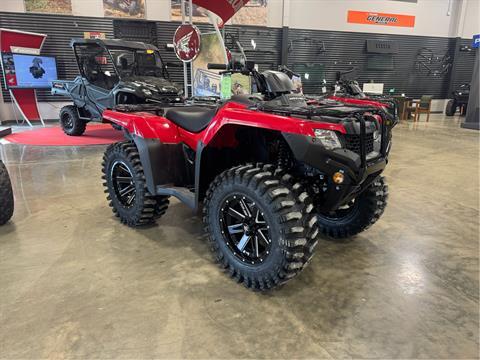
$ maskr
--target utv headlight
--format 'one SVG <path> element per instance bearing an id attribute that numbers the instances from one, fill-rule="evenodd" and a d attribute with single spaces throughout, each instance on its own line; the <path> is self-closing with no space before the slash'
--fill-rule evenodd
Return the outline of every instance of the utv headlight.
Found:
<path id="1" fill-rule="evenodd" d="M 324 149 L 331 150 L 343 147 L 335 131 L 329 130 L 319 129 L 315 129 L 314 132 L 316 138 L 320 140 L 321 144 L 326 148 Z"/>

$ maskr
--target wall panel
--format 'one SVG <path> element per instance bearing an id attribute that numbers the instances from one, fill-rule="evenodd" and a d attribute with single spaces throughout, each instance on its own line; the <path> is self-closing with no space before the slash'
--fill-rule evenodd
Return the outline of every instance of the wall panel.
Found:
<path id="1" fill-rule="evenodd" d="M 358 79 L 360 83 L 372 81 L 379 83 L 385 83 L 384 91 L 395 87 L 397 93 L 405 93 L 409 96 L 418 97 L 424 94 L 430 94 L 438 98 L 444 98 L 448 90 L 449 76 L 439 77 L 420 75 L 415 68 L 415 61 L 418 50 L 424 47 L 431 49 L 437 53 L 451 52 L 452 38 L 397 35 L 390 35 L 365 33 L 340 32 L 315 30 L 289 29 L 289 40 L 307 38 L 325 42 L 326 53 L 319 53 L 317 48 L 308 41 L 293 41 L 292 50 L 288 55 L 288 64 L 292 67 L 295 63 L 308 64 L 321 63 L 325 65 L 327 83 L 335 82 L 336 71 L 349 69 L 352 65 L 358 68 Z M 396 41 L 399 46 L 399 54 L 393 54 L 394 70 L 369 70 L 367 64 L 368 53 L 366 51 L 366 39 L 391 40 Z M 306 89 L 307 92 L 313 89 Z"/>

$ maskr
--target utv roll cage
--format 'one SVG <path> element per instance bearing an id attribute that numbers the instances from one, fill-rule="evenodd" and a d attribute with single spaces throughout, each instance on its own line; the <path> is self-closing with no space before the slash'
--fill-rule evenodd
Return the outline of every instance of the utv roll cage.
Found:
<path id="1" fill-rule="evenodd" d="M 78 48 L 82 46 L 95 45 L 99 46 L 105 54 L 107 54 L 119 79 L 122 79 L 122 72 L 118 70 L 118 64 L 116 64 L 115 60 L 110 50 L 119 50 L 123 49 L 128 50 L 141 50 L 150 51 L 159 57 L 161 64 L 162 77 L 169 80 L 170 78 L 166 64 L 163 59 L 158 48 L 153 45 L 140 42 L 123 40 L 121 39 L 91 39 L 73 38 L 70 43 L 70 45 L 74 52 L 80 73 L 85 76 L 85 70 L 82 65 L 84 61 L 79 53 Z M 134 64 L 138 67 L 138 60 L 135 58 Z"/>

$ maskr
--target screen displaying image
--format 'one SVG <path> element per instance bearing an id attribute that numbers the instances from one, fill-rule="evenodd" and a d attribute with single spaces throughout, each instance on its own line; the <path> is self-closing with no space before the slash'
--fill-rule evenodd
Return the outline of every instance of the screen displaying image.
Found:
<path id="1" fill-rule="evenodd" d="M 49 57 L 33 55 L 16 54 L 12 54 L 11 59 L 13 63 L 10 67 L 13 76 L 7 82 L 9 87 L 24 88 L 50 88 L 53 80 L 57 80 L 57 72 L 56 61 L 54 57 Z M 9 65 L 6 69 L 5 57 L 4 60 L 4 70 L 8 79 Z"/>

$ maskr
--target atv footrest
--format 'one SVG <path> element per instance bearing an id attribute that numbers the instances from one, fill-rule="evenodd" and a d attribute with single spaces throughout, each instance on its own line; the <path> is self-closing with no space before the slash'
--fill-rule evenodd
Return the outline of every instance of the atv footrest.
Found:
<path id="1" fill-rule="evenodd" d="M 191 191 L 187 188 L 181 187 L 169 187 L 157 186 L 156 191 L 156 195 L 173 196 L 177 198 L 191 208 L 195 210 L 195 193 Z"/>

